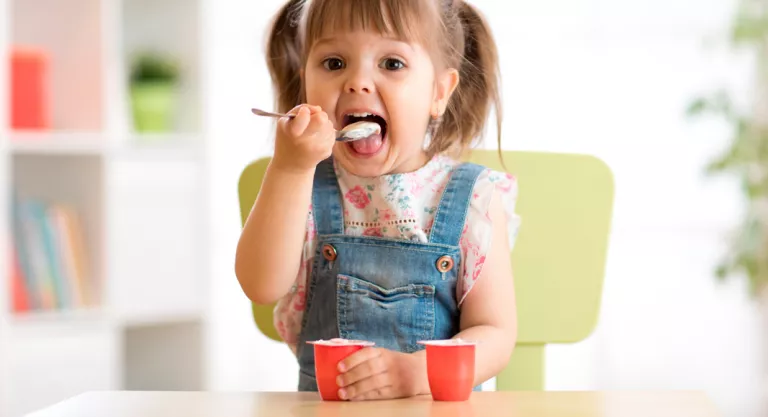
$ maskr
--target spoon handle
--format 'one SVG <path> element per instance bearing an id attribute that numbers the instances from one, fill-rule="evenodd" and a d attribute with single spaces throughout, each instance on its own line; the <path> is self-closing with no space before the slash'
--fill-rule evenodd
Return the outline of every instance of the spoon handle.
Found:
<path id="1" fill-rule="evenodd" d="M 296 116 L 292 114 L 287 114 L 270 112 L 255 108 L 250 109 L 254 114 L 262 116 L 278 118 L 286 117 L 290 118 L 294 118 Z"/>
<path id="2" fill-rule="evenodd" d="M 347 131 L 336 131 L 336 140 L 342 142 L 349 142 L 359 140 L 369 136 L 373 133 L 379 132 L 380 130 L 376 128 L 375 132 L 371 131 L 371 127 L 369 125 L 368 127 L 358 128 Z M 270 112 L 255 108 L 250 109 L 256 115 L 277 118 L 287 117 L 293 119 L 296 115 Z"/>

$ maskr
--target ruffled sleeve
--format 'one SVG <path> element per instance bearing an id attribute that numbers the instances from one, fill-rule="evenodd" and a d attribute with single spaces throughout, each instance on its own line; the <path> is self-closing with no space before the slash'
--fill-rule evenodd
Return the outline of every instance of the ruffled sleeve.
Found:
<path id="1" fill-rule="evenodd" d="M 306 231 L 300 266 L 296 279 L 289 293 L 279 299 L 274 309 L 273 316 L 273 323 L 279 335 L 291 348 L 295 353 L 301 328 L 301 325 L 305 309 L 306 293 L 306 286 L 310 272 L 311 264 L 315 252 L 316 232 L 313 213 L 310 205 L 307 221 Z"/>
<path id="2" fill-rule="evenodd" d="M 518 186 L 516 178 L 510 174 L 488 169 L 481 173 L 476 182 L 460 243 L 462 255 L 463 274 L 457 286 L 457 299 L 461 305 L 480 275 L 491 245 L 493 227 L 489 212 L 491 200 L 494 194 L 498 194 L 506 216 L 509 245 L 511 250 L 516 240 L 521 218 L 515 213 L 515 205 L 517 200 Z"/>

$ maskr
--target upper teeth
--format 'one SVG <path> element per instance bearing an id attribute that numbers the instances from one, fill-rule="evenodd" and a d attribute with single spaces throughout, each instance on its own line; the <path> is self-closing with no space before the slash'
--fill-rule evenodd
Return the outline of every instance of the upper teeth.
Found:
<path id="1" fill-rule="evenodd" d="M 374 114 L 370 113 L 350 113 L 347 115 L 354 117 L 363 118 L 361 117 L 375 116 Z"/>

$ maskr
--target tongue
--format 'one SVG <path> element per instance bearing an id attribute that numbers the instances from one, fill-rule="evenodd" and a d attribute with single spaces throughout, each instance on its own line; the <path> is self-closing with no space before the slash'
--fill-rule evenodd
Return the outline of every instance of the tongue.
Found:
<path id="1" fill-rule="evenodd" d="M 358 154 L 368 155 L 376 153 L 382 146 L 383 142 L 381 134 L 375 134 L 363 139 L 354 141 L 350 143 L 355 152 L 360 153 Z"/>

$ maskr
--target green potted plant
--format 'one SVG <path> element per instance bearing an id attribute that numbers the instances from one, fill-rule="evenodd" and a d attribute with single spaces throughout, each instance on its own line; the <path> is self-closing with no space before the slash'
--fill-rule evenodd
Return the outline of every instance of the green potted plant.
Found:
<path id="1" fill-rule="evenodd" d="M 738 48 L 747 48 L 756 58 L 757 69 L 754 82 L 755 97 L 750 97 L 752 104 L 749 109 L 739 109 L 728 92 L 722 91 L 694 100 L 688 108 L 688 115 L 693 116 L 713 115 L 726 121 L 732 130 L 729 146 L 708 165 L 707 172 L 711 174 L 732 174 L 739 180 L 744 191 L 745 213 L 740 226 L 734 235 L 729 251 L 718 267 L 717 275 L 721 280 L 737 274 L 747 279 L 751 293 L 757 297 L 768 290 L 768 106 L 768 13 L 764 6 L 768 6 L 768 0 L 741 0 L 732 30 L 731 43 Z"/>
<path id="2" fill-rule="evenodd" d="M 732 175 L 740 182 L 744 199 L 744 213 L 739 226 L 733 233 L 731 242 L 716 271 L 717 277 L 721 280 L 731 277 L 739 277 L 747 280 L 748 288 L 761 313 L 764 344 L 768 348 L 768 0 L 739 0 L 737 13 L 733 22 L 730 42 L 734 48 L 743 49 L 754 57 L 755 66 L 752 95 L 735 100 L 730 92 L 722 91 L 694 100 L 687 109 L 690 116 L 714 116 L 726 122 L 730 128 L 730 140 L 727 148 L 708 165 L 707 173 Z M 768 351 L 762 355 L 766 365 L 763 371 L 763 400 L 768 408 Z M 748 102 L 747 108 L 741 108 L 735 103 Z"/>
<path id="3" fill-rule="evenodd" d="M 130 92 L 134 126 L 137 132 L 147 133 L 152 132 L 157 133 L 171 131 L 176 107 L 176 94 L 179 75 L 179 69 L 175 61 L 169 56 L 157 53 L 145 52 L 136 56 L 133 61 L 130 73 Z"/>

